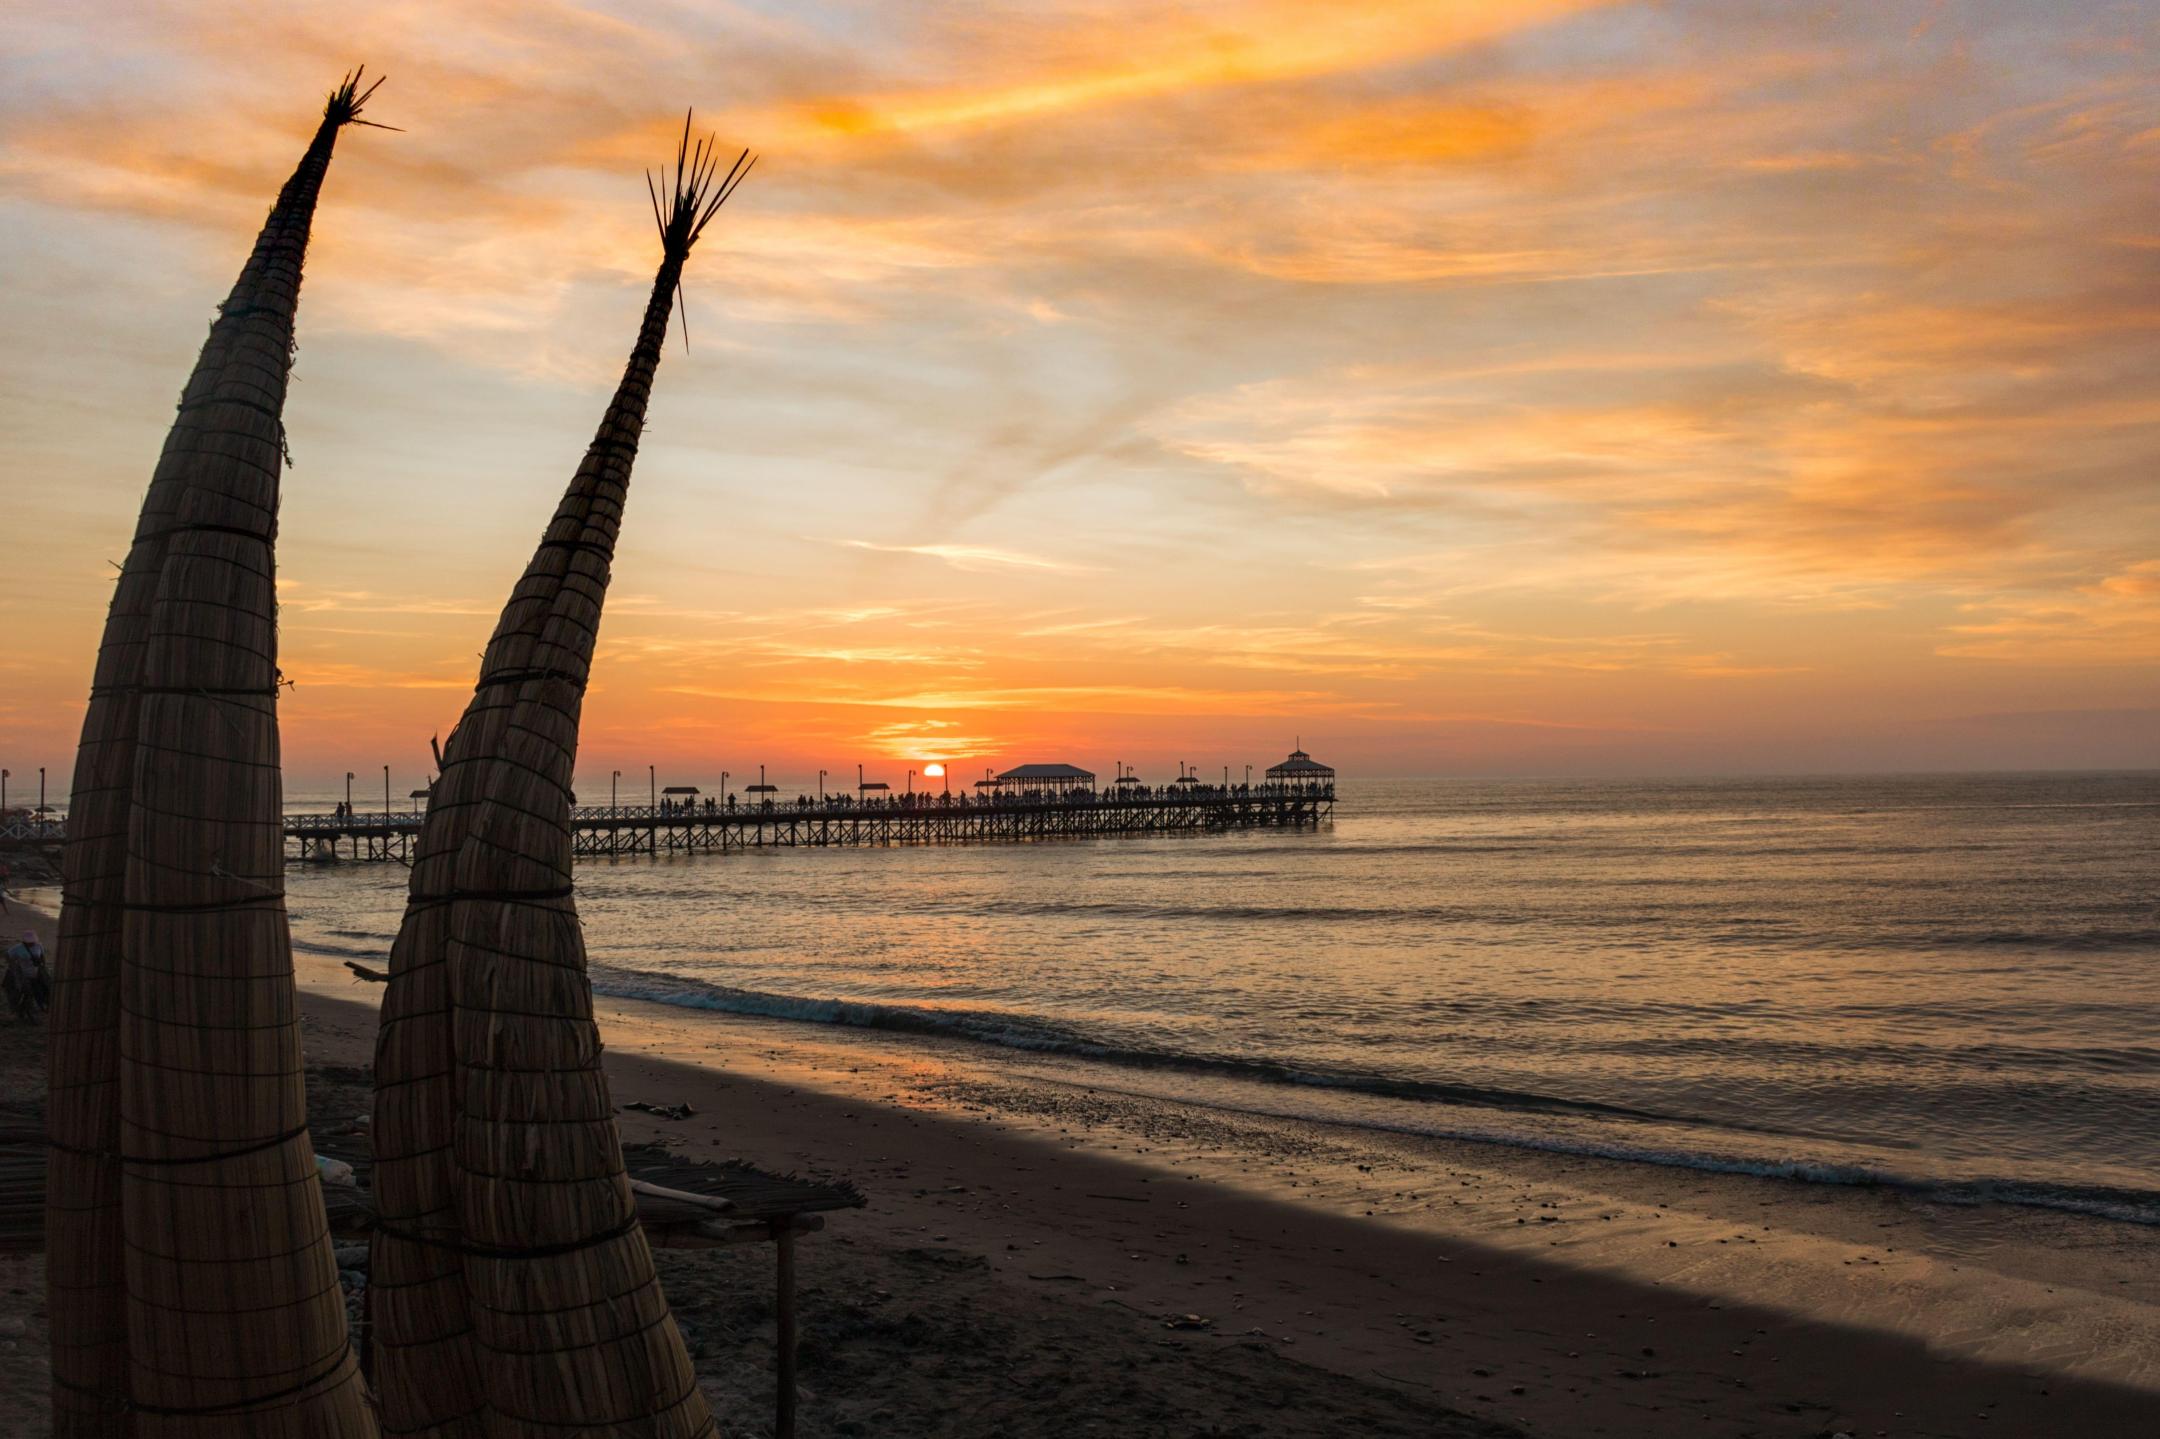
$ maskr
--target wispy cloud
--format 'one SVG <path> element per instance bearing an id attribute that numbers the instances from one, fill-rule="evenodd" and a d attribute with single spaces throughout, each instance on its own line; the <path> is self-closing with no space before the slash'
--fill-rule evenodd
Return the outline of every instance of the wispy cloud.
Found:
<path id="1" fill-rule="evenodd" d="M 1962 607 L 1964 618 L 1948 627 L 1950 636 L 1937 649 L 1943 656 L 2046 667 L 2148 667 L 2160 662 L 2160 559 L 2149 559 L 2067 592 L 2002 596 L 1973 601 Z"/>
<path id="2" fill-rule="evenodd" d="M 918 556 L 937 560 L 961 571 L 1035 571 L 1072 574 L 1088 572 L 1096 567 L 1036 554 L 985 546 L 950 543 L 929 543 L 913 545 L 888 544 L 856 539 L 849 539 L 836 542 L 851 548 L 885 554 Z"/>

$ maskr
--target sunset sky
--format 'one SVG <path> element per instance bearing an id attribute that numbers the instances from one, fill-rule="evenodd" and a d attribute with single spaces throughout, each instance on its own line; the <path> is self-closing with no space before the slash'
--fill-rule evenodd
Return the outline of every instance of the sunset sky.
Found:
<path id="1" fill-rule="evenodd" d="M 920 762 L 1134 761 L 1147 779 L 1279 758 L 1296 737 L 1349 774 L 1639 773 L 2160 765 L 2160 3 L 1592 3 L 818 3 L 262 5 L 206 3 L 10 6 L 0 38 L 0 452 L 6 468 L 0 764 L 65 786 L 101 620 L 152 462 L 207 324 L 339 73 L 360 61 L 389 75 L 369 114 L 404 131 L 347 131 L 318 214 L 300 318 L 280 552 L 286 765 L 295 789 L 392 764 L 402 796 L 469 694 L 488 629 L 589 436 L 630 344 L 657 253 L 640 169 L 666 153 L 683 116 L 763 158 L 690 263 L 687 319 L 661 367 L 586 709 L 580 783 L 605 787 L 610 769 L 702 784 L 767 763 L 791 787 L 862 762 L 895 783 Z"/>

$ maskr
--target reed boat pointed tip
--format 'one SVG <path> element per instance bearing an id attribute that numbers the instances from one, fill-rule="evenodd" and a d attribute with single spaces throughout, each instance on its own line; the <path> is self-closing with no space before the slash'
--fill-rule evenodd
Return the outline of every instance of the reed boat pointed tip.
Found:
<path id="1" fill-rule="evenodd" d="M 365 77 L 365 66 L 361 65 L 348 72 L 326 98 L 323 119 L 335 128 L 354 125 L 398 131 L 397 127 L 362 118 L 363 108 L 387 77 L 380 75 L 362 88 Z"/>
<path id="2" fill-rule="evenodd" d="M 746 147 L 724 175 L 718 170 L 719 145 L 715 134 L 692 139 L 693 110 L 687 110 L 671 174 L 665 164 L 657 175 L 646 172 L 667 257 L 685 259 L 708 223 L 745 178 L 755 159 Z M 666 203 L 658 201 L 657 190 L 664 185 L 672 191 Z"/>

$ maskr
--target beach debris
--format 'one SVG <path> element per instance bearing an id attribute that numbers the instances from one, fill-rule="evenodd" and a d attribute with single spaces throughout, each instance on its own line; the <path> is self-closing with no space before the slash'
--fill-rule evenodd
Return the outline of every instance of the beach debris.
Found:
<path id="1" fill-rule="evenodd" d="M 374 1234 L 376 1384 L 386 1430 L 472 1436 L 472 1415 L 544 1415 L 548 1430 L 590 1436 L 707 1436 L 715 1426 L 625 1186 L 620 1134 L 606 1076 L 571 879 L 573 770 L 582 710 L 627 492 L 654 382 L 694 244 L 753 164 L 746 150 L 723 172 L 712 140 L 694 140 L 687 115 L 671 170 L 646 180 L 662 251 L 634 345 L 613 395 L 487 645 L 473 696 L 441 747 L 441 765 L 415 851 L 407 907 L 391 954 L 375 1066 L 378 1141 L 374 1180 L 380 1220 Z M 687 1119 L 687 1104 L 648 1111 Z"/>
<path id="2" fill-rule="evenodd" d="M 53 1430 L 71 1436 L 150 1432 L 373 1435 L 377 1432 L 337 1291 L 317 1279 L 331 1251 L 321 1193 L 310 1162 L 299 1032 L 284 908 L 279 761 L 275 536 L 287 450 L 284 419 L 304 258 L 336 142 L 374 92 L 354 70 L 328 95 L 312 139 L 278 196 L 184 386 L 106 619 L 73 775 L 49 1060 L 47 1234 Z"/>
<path id="3" fill-rule="evenodd" d="M 344 965 L 360 980 L 372 983 L 387 983 L 390 977 L 387 972 L 369 967 L 353 960 L 347 960 Z"/>
<path id="4" fill-rule="evenodd" d="M 626 1109 L 648 1113 L 661 1118 L 677 1121 L 686 1120 L 694 1116 L 696 1112 L 687 1101 L 672 1105 L 662 1105 L 641 1101 L 634 1101 L 624 1105 Z"/>
<path id="5" fill-rule="evenodd" d="M 1187 1313 L 1168 1317 L 1162 1321 L 1164 1328 L 1173 1330 L 1196 1331 L 1211 1330 L 1214 1326 L 1214 1320 L 1194 1313 Z"/>

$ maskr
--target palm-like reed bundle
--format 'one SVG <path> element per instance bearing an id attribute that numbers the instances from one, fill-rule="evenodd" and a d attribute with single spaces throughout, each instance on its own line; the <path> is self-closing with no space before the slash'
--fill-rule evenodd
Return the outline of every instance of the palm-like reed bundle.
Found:
<path id="1" fill-rule="evenodd" d="M 475 695 L 447 744 L 414 864 L 408 908 L 392 954 L 376 1061 L 375 1188 L 380 1217 L 372 1265 L 376 1368 L 387 1433 L 437 1436 L 601 1434 L 681 1439 L 712 1433 L 714 1424 L 661 1291 L 628 1184 L 605 1077 L 571 884 L 570 792 L 580 713 L 626 491 L 683 266 L 700 233 L 750 168 L 746 151 L 723 176 L 708 142 L 691 145 L 687 119 L 666 202 L 652 190 L 663 253 L 634 350 L 595 436 L 488 643 Z"/>
<path id="2" fill-rule="evenodd" d="M 330 95 L 315 137 L 277 199 L 202 351 L 155 469 L 103 636 L 72 789 L 50 1063 L 48 1245 L 55 1434 L 373 1435 L 376 1428 L 350 1351 L 306 1116 L 282 886 L 273 555 L 287 383 L 299 286 L 313 215 L 339 130 L 357 123 L 368 95 L 355 71 Z"/>

